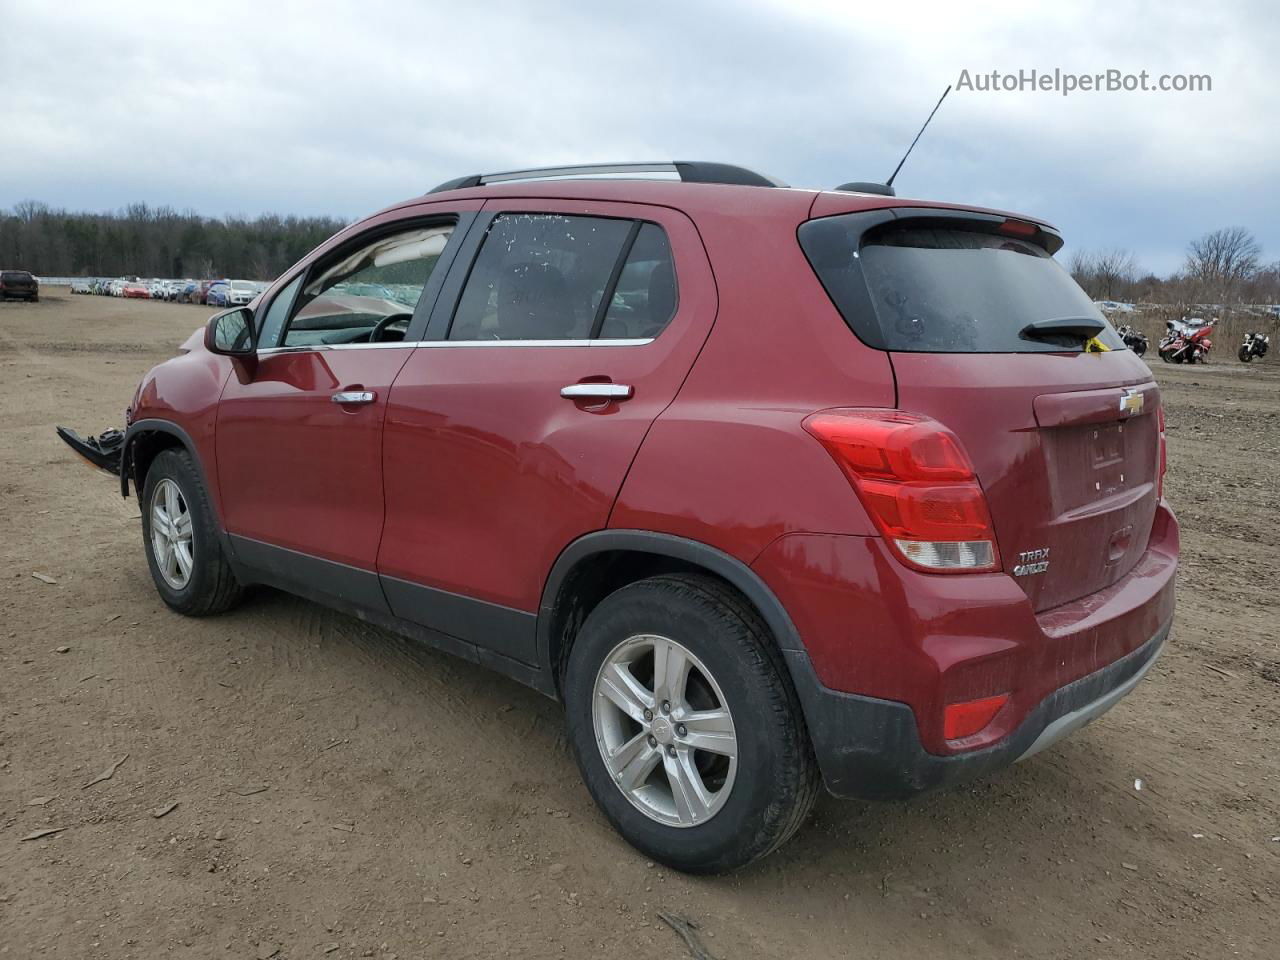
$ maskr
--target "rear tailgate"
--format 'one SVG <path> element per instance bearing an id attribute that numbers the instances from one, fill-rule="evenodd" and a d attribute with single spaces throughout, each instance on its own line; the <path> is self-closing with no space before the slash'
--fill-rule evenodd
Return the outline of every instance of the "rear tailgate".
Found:
<path id="1" fill-rule="evenodd" d="M 6 271 L 0 274 L 0 283 L 8 293 L 24 293 L 33 292 L 38 288 L 38 284 L 32 274 L 19 271 Z"/>
<path id="2" fill-rule="evenodd" d="M 1086 596 L 1114 583 L 1130 571 L 1145 551 L 1157 503 L 1159 393 L 1145 364 L 1127 350 L 1097 354 L 892 354 L 901 408 L 933 416 L 957 434 L 973 462 L 991 512 L 1004 570 L 1014 576 L 1038 612 Z"/>
<path id="3" fill-rule="evenodd" d="M 1158 392 L 1146 364 L 1129 350 L 1084 293 L 1050 256 L 1062 242 L 1050 227 L 984 212 L 899 208 L 812 219 L 798 232 L 802 248 L 853 332 L 867 344 L 890 352 L 900 409 L 933 418 L 955 433 L 968 455 L 987 500 L 1002 568 L 1016 579 L 1038 612 L 1088 595 L 1117 581 L 1131 570 L 1145 551 L 1157 506 L 1159 461 Z"/>

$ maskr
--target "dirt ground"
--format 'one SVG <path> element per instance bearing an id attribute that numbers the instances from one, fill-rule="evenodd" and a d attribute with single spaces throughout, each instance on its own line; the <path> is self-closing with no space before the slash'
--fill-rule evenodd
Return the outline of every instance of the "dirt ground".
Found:
<path id="1" fill-rule="evenodd" d="M 17 958 L 296 957 L 685 957 L 689 951 L 657 915 L 666 910 L 693 919 L 715 958 L 1280 957 L 1280 651 L 1275 623 L 1280 506 L 1280 357 L 1244 367 L 1224 348 L 1207 367 L 1154 366 L 1167 403 L 1170 449 L 1169 495 L 1182 521 L 1184 556 L 1174 640 L 1145 682 L 1109 715 L 1053 749 L 975 786 L 890 806 L 821 799 L 812 822 L 780 854 L 729 878 L 691 879 L 648 864 L 617 837 L 594 808 L 566 748 L 558 706 L 514 683 L 300 600 L 263 590 L 227 617 L 189 621 L 162 607 L 143 561 L 136 499 L 122 500 L 111 477 L 86 469 L 52 432 L 56 423 L 92 430 L 117 425 L 141 373 L 169 355 L 209 313 L 204 308 L 71 295 L 50 288 L 40 305 L 0 303 L 0 955 Z M 88 784 L 121 760 L 110 779 Z"/>

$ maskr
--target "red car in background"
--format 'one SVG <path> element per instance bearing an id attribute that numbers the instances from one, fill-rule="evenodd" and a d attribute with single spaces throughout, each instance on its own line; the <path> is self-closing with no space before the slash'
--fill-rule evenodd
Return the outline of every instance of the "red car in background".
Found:
<path id="1" fill-rule="evenodd" d="M 126 414 L 127 431 L 69 443 L 140 496 L 145 558 L 162 600 L 188 616 L 229 610 L 247 584 L 267 584 L 318 600 L 505 673 L 565 703 L 569 738 L 587 787 L 611 823 L 646 856 L 694 873 L 734 869 L 777 849 L 803 823 L 822 783 L 837 796 L 902 797 L 990 772 L 1033 754 L 1103 713 L 1138 684 L 1163 648 L 1173 617 L 1179 528 L 1162 494 L 1166 450 L 1159 390 L 1147 369 L 1053 258 L 1063 239 L 1038 218 L 897 197 L 868 184 L 830 191 L 790 189 L 738 166 L 672 162 L 463 177 L 344 229 L 274 283 L 255 305 L 221 312 L 172 359 L 146 373 Z"/>
<path id="2" fill-rule="evenodd" d="M 139 282 L 131 282 L 123 285 L 120 296 L 124 298 L 141 299 L 150 299 L 150 293 L 146 285 Z"/>

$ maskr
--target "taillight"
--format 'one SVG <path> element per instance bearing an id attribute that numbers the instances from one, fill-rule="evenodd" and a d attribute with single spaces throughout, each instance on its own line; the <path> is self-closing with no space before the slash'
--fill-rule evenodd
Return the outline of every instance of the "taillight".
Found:
<path id="1" fill-rule="evenodd" d="M 987 503 L 970 461 L 953 433 L 933 419 L 901 411 L 845 409 L 818 412 L 804 420 L 804 429 L 821 441 L 847 476 L 863 504 L 889 544 L 907 565 L 931 572 L 978 572 L 999 569 L 999 557 Z"/>
<path id="2" fill-rule="evenodd" d="M 1163 487 L 1167 466 L 1167 441 L 1165 427 L 1165 417 L 1162 405 L 1157 408 L 1158 416 L 1158 461 L 1157 484 L 1157 502 L 1163 499 Z"/>

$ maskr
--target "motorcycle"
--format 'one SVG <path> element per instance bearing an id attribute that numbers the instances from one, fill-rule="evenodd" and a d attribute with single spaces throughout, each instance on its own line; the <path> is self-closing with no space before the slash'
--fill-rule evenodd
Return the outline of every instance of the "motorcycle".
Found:
<path id="1" fill-rule="evenodd" d="M 1269 336 L 1259 332 L 1250 332 L 1245 335 L 1244 340 L 1238 351 L 1239 360 L 1246 363 L 1250 362 L 1254 357 L 1261 358 L 1266 354 L 1269 346 Z"/>
<path id="2" fill-rule="evenodd" d="M 1166 322 L 1167 333 L 1158 346 L 1158 352 L 1163 362 L 1186 363 L 1205 362 L 1212 345 L 1210 334 L 1217 321 L 1217 317 L 1206 321 L 1199 318 L 1184 319 L 1178 320 L 1170 320 Z"/>
<path id="3" fill-rule="evenodd" d="M 1117 333 L 1121 336 L 1127 348 L 1139 356 L 1143 356 L 1147 350 L 1149 342 L 1147 336 L 1129 325 L 1125 324 L 1117 328 Z"/>

